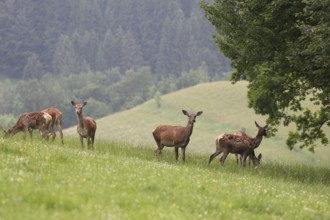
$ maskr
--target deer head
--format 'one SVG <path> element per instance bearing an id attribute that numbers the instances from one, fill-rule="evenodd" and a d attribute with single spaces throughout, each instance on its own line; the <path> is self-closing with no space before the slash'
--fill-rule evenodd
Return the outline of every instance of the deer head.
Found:
<path id="1" fill-rule="evenodd" d="M 258 137 L 267 136 L 267 134 L 266 130 L 268 127 L 268 125 L 266 125 L 263 127 L 259 126 L 259 125 L 255 120 L 255 124 L 258 129 L 258 134 L 257 135 Z"/>
<path id="2" fill-rule="evenodd" d="M 253 154 L 254 157 L 252 157 L 252 162 L 254 166 L 256 166 L 260 165 L 262 156 L 261 152 L 258 156 L 259 157 L 255 157 Z"/>
<path id="3" fill-rule="evenodd" d="M 6 138 L 10 136 L 10 129 L 6 130 L 5 131 L 2 127 L 1 129 L 4 133 L 4 137 Z"/>
<path id="4" fill-rule="evenodd" d="M 201 115 L 203 112 L 201 111 L 197 112 L 196 114 L 192 113 L 188 113 L 186 110 L 182 110 L 183 114 L 187 116 L 188 116 L 188 124 L 192 124 L 195 123 L 196 119 L 196 117 Z"/>
<path id="5" fill-rule="evenodd" d="M 78 116 L 82 115 L 82 111 L 84 107 L 85 105 L 86 107 L 87 103 L 86 101 L 82 103 L 76 103 L 73 101 L 71 101 L 71 103 L 73 106 L 75 110 L 75 112 Z"/>

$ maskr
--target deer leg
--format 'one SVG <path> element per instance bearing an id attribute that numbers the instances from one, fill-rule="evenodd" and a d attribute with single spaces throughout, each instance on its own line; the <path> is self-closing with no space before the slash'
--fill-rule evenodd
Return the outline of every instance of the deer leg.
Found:
<path id="1" fill-rule="evenodd" d="M 93 135 L 91 138 L 91 147 L 93 151 L 94 149 L 94 140 L 95 136 Z"/>
<path id="2" fill-rule="evenodd" d="M 63 134 L 61 124 L 58 123 L 57 127 L 58 125 L 58 128 L 62 142 L 63 145 L 64 143 L 63 138 Z"/>
<path id="3" fill-rule="evenodd" d="M 31 131 L 28 131 L 30 130 L 26 127 L 24 127 L 23 130 L 24 135 L 23 138 L 25 141 L 26 137 L 26 133 Z M 32 140 L 32 134 L 30 133 L 30 136 Z"/>
<path id="4" fill-rule="evenodd" d="M 244 153 L 243 155 L 242 162 L 241 166 L 244 167 L 245 167 L 246 163 L 247 155 L 248 157 L 247 153 Z"/>
<path id="5" fill-rule="evenodd" d="M 87 136 L 86 140 L 87 138 L 87 146 L 89 150 L 91 147 L 91 137 L 89 136 Z"/>
<path id="6" fill-rule="evenodd" d="M 178 147 L 174 147 L 175 149 L 175 156 L 177 162 L 178 160 L 178 152 L 179 148 Z"/>
<path id="7" fill-rule="evenodd" d="M 213 159 L 217 156 L 223 152 L 220 150 L 218 151 L 217 151 L 210 156 L 208 164 L 210 164 Z"/>
<path id="8" fill-rule="evenodd" d="M 42 139 L 46 139 L 47 137 L 45 136 L 48 136 L 44 130 L 40 128 L 39 129 L 39 133 Z"/>
<path id="9" fill-rule="evenodd" d="M 241 155 L 239 155 L 240 164 L 242 167 L 243 161 L 243 156 Z"/>
<path id="10" fill-rule="evenodd" d="M 28 133 L 29 132 L 31 140 L 33 137 L 33 130 L 29 128 L 27 128 Z M 24 136 L 24 138 L 25 138 L 25 137 Z"/>
<path id="11" fill-rule="evenodd" d="M 52 141 L 53 143 L 56 137 L 55 129 L 54 128 L 54 124 L 52 124 L 50 125 L 50 129 L 52 136 Z"/>
<path id="12" fill-rule="evenodd" d="M 258 166 L 261 162 L 262 155 L 261 152 L 258 156 L 257 160 L 258 164 Z"/>
<path id="13" fill-rule="evenodd" d="M 83 138 L 84 137 L 80 136 L 81 147 L 83 148 L 84 147 L 83 142 Z"/>
<path id="14" fill-rule="evenodd" d="M 93 150 L 94 136 L 89 136 L 87 137 L 88 145 L 88 149 L 92 149 Z"/>
<path id="15" fill-rule="evenodd" d="M 235 154 L 237 165 L 239 161 L 239 159 L 238 154 Z"/>
<path id="16" fill-rule="evenodd" d="M 183 147 L 182 149 L 181 147 L 182 153 L 182 159 L 184 163 L 185 161 L 185 147 Z"/>
<path id="17" fill-rule="evenodd" d="M 40 133 L 42 138 L 48 141 L 49 139 L 49 129 L 47 128 L 45 128 L 42 126 L 39 127 L 39 131 Z"/>
<path id="18" fill-rule="evenodd" d="M 223 166 L 227 156 L 228 156 L 229 152 L 228 151 L 224 151 L 224 152 L 220 160 L 220 161 L 222 165 Z"/>
<path id="19" fill-rule="evenodd" d="M 155 142 L 157 143 L 157 149 L 155 151 L 157 157 L 159 161 L 160 161 L 160 160 L 162 156 L 162 150 L 164 146 L 160 143 L 159 142 Z"/>

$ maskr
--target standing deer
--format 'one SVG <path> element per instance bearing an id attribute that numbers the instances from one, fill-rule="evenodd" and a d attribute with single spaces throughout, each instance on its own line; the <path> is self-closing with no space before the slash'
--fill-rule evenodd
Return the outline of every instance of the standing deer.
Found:
<path id="1" fill-rule="evenodd" d="M 239 154 L 242 155 L 242 161 L 240 165 L 245 166 L 246 157 L 254 153 L 254 149 L 256 149 L 260 144 L 263 138 L 263 136 L 267 136 L 266 130 L 268 126 L 269 125 L 265 125 L 264 127 L 259 126 L 257 122 L 254 122 L 258 129 L 258 132 L 255 138 L 254 138 L 247 136 L 241 136 L 230 134 L 222 134 L 217 137 L 215 143 L 216 141 L 216 151 L 210 156 L 209 161 L 209 165 L 213 159 L 217 156 L 223 152 L 223 154 L 220 160 L 221 164 L 224 165 L 225 160 L 229 153 Z"/>
<path id="2" fill-rule="evenodd" d="M 88 149 L 94 149 L 94 140 L 97 127 L 96 123 L 94 119 L 90 117 L 84 117 L 83 115 L 83 111 L 84 105 L 85 107 L 87 103 L 86 101 L 82 103 L 75 103 L 74 101 L 70 101 L 74 108 L 77 118 L 77 133 L 79 134 L 80 138 L 81 145 L 83 148 L 83 138 L 86 138 L 87 140 Z"/>
<path id="3" fill-rule="evenodd" d="M 52 119 L 49 125 L 49 128 L 52 134 L 52 139 L 53 143 L 56 136 L 55 130 L 54 129 L 54 125 L 56 125 L 58 130 L 59 131 L 62 142 L 63 145 L 64 143 L 63 139 L 62 124 L 62 113 L 59 109 L 55 108 L 45 108 L 47 109 L 43 109 L 42 112 L 45 112 L 51 115 Z"/>
<path id="4" fill-rule="evenodd" d="M 260 153 L 257 158 L 253 149 L 253 151 L 249 156 L 248 154 L 249 160 L 249 166 L 251 162 L 251 159 L 253 164 L 255 166 L 261 165 L 260 164 L 262 156 L 262 154 Z M 242 159 L 243 158 L 241 154 L 235 154 L 237 165 L 239 161 L 241 166 L 243 165 L 242 162 L 243 162 Z M 237 131 L 239 132 L 235 132 L 234 135 L 241 136 L 243 136 L 248 137 L 248 136 L 245 132 L 241 131 Z"/>
<path id="5" fill-rule="evenodd" d="M 31 140 L 32 138 L 32 129 L 39 129 L 39 131 L 44 139 L 48 140 L 48 127 L 51 120 L 51 116 L 47 113 L 43 112 L 33 112 L 29 113 L 25 113 L 23 115 L 22 114 L 14 126 L 10 129 L 7 130 L 9 131 L 4 131 L 5 133 L 5 137 L 9 137 L 13 136 L 17 133 L 23 131 L 24 133 L 24 140 L 26 137 L 27 132 L 31 133 L 30 134 Z"/>
<path id="6" fill-rule="evenodd" d="M 192 113 L 188 113 L 186 110 L 182 110 L 183 114 L 187 116 L 188 116 L 188 123 L 186 127 L 180 126 L 161 125 L 157 127 L 156 128 L 152 133 L 155 140 L 157 144 L 156 154 L 159 160 L 162 155 L 162 150 L 165 146 L 170 147 L 174 147 L 175 151 L 175 156 L 177 162 L 178 160 L 178 149 L 181 148 L 182 152 L 182 159 L 184 163 L 185 161 L 185 150 L 190 140 L 190 137 L 193 131 L 193 127 L 196 117 L 202 114 L 204 112 L 200 111 L 196 114 Z"/>

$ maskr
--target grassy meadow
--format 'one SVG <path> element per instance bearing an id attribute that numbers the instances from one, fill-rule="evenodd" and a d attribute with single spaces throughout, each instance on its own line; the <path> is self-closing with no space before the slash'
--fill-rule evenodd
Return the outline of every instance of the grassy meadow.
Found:
<path id="1" fill-rule="evenodd" d="M 300 219 L 330 219 L 330 162 L 328 158 L 330 147 L 318 147 L 315 154 L 298 148 L 291 151 L 285 146 L 285 140 L 288 129 L 281 127 L 275 137 L 265 138 L 256 152 L 263 154 L 262 164 L 257 168 L 250 166 L 241 169 L 236 163 L 233 156 L 229 156 L 224 166 L 220 166 L 219 156 L 208 166 L 208 158 L 214 151 L 214 138 L 221 133 L 232 132 L 244 128 L 249 135 L 256 136 L 255 121 L 264 126 L 265 118 L 255 115 L 253 111 L 247 108 L 246 92 L 247 82 L 240 82 L 234 85 L 227 81 L 203 84 L 166 95 L 161 97 L 161 108 L 157 107 L 155 100 L 151 100 L 135 108 L 108 116 L 97 120 L 98 129 L 96 135 L 95 150 L 81 149 L 75 126 L 64 130 L 64 145 L 60 144 L 59 136 L 52 144 L 36 138 L 32 140 L 28 137 L 24 142 L 21 133 L 9 139 L 0 138 L 0 220 L 25 219 L 144 219 Z M 192 136 L 186 152 L 186 164 L 180 160 L 176 163 L 173 148 L 164 148 L 162 161 L 158 161 L 154 153 L 155 145 L 151 132 L 159 124 L 186 125 L 188 119 L 182 114 L 181 109 L 196 112 L 202 110 L 203 114 L 197 118 Z"/>
<path id="2" fill-rule="evenodd" d="M 214 160 L 211 164 L 207 165 L 208 154 L 196 153 L 192 151 L 187 152 L 186 163 L 175 162 L 173 149 L 164 150 L 162 161 L 158 161 L 153 150 L 148 146 L 134 146 L 125 142 L 97 141 L 95 145 L 96 149 L 92 151 L 81 148 L 78 138 L 65 137 L 65 145 L 60 144 L 58 139 L 52 144 L 37 139 L 24 141 L 19 135 L 11 139 L 0 139 L 0 219 L 147 219 L 308 219 L 330 219 L 330 170 L 326 168 L 319 168 L 303 165 L 287 165 L 269 162 L 264 164 L 257 168 L 247 166 L 243 169 L 237 166 L 234 160 L 227 160 L 224 167 L 220 166 L 218 160 Z"/>

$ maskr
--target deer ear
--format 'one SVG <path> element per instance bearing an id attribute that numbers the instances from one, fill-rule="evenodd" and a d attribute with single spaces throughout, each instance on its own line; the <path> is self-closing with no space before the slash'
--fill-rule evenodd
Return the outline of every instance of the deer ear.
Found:
<path id="1" fill-rule="evenodd" d="M 256 127 L 260 128 L 259 124 L 255 121 L 255 123 Z"/>
<path id="2" fill-rule="evenodd" d="M 197 114 L 197 116 L 201 115 L 203 112 L 204 111 L 199 111 Z"/>
<path id="3" fill-rule="evenodd" d="M 85 101 L 84 103 L 83 101 L 83 106 L 87 105 L 87 101 Z"/>
<path id="4" fill-rule="evenodd" d="M 75 102 L 73 101 L 71 101 L 71 103 L 74 107 L 75 106 Z"/>
<path id="5" fill-rule="evenodd" d="M 10 133 L 10 129 L 7 130 L 7 131 L 3 129 L 2 129 L 5 135 L 6 138 L 9 134 Z"/>
<path id="6" fill-rule="evenodd" d="M 188 115 L 188 112 L 186 110 L 182 110 L 182 111 L 184 115 Z"/>

